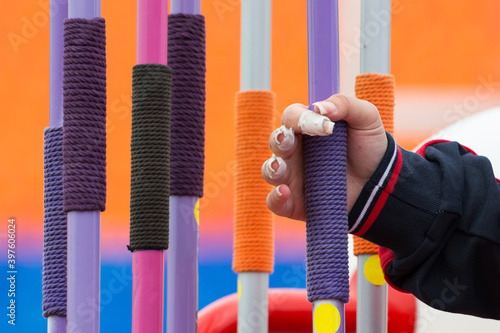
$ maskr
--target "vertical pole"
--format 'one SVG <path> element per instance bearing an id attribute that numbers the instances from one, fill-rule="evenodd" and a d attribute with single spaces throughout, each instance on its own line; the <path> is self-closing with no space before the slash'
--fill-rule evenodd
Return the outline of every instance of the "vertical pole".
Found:
<path id="1" fill-rule="evenodd" d="M 199 236 L 199 197 L 190 192 L 180 191 L 171 181 L 170 212 L 170 224 L 167 278 L 167 332 L 174 332 L 197 333 L 198 294 L 198 258 Z M 177 14 L 185 14 L 192 19 L 201 18 L 201 0 L 171 0 L 171 17 L 170 24 L 174 24 L 178 18 Z M 176 85 L 180 84 L 184 86 L 191 84 L 180 74 L 176 78 L 176 67 L 180 64 L 175 61 L 170 61 L 173 72 L 172 105 L 172 125 L 182 117 L 178 112 L 183 112 L 182 107 L 176 104 L 180 96 L 176 96 Z M 172 129 L 171 160 L 178 159 L 178 137 Z M 180 172 L 178 164 L 171 163 L 171 174 Z M 201 61 L 197 59 L 186 59 L 186 67 L 192 69 L 192 61 Z M 193 139 L 192 146 L 194 152 L 200 143 Z M 193 103 L 198 103 L 199 95 L 193 96 Z M 170 56 L 176 57 L 180 56 L 171 50 Z M 190 131 L 198 131 L 200 128 L 191 128 Z M 203 188 L 201 180 L 199 187 Z M 193 57 L 200 56 L 193 53 Z M 190 50 L 184 50 L 187 54 Z M 203 104 L 203 116 L 204 114 L 204 102 Z"/>
<path id="2" fill-rule="evenodd" d="M 362 31 L 361 36 L 361 73 L 371 73 L 390 74 L 390 58 L 391 36 L 391 0 L 361 0 L 361 27 Z"/>
<path id="3" fill-rule="evenodd" d="M 271 72 L 271 22 L 272 0 L 241 0 L 241 66 L 240 91 L 257 90 L 270 90 Z M 250 331 L 254 333 L 268 333 L 268 300 L 269 272 L 238 272 L 238 291 L 240 296 L 238 304 L 238 332 L 241 333 Z"/>
<path id="4" fill-rule="evenodd" d="M 391 29 L 391 0 L 361 0 L 361 56 L 360 61 L 361 73 L 369 73 L 390 74 L 390 51 Z M 379 333 L 387 332 L 387 284 L 377 285 L 369 281 L 365 273 L 365 265 L 371 257 L 379 255 L 376 253 L 371 254 L 362 254 L 358 255 L 358 263 L 357 286 L 358 290 L 356 327 L 358 332 L 363 333 Z M 378 29 L 378 34 L 373 34 L 372 29 Z M 380 264 L 377 268 L 381 270 Z"/>
<path id="5" fill-rule="evenodd" d="M 100 211 L 69 211 L 68 216 L 68 330 L 70 331 L 75 328 L 87 333 L 98 333 L 100 320 Z M 90 19 L 101 16 L 101 0 L 68 0 L 68 18 L 81 18 Z M 89 310 L 82 313 L 81 307 L 90 302 Z"/>
<path id="6" fill-rule="evenodd" d="M 50 79 L 49 122 L 49 127 L 62 127 L 63 123 L 63 50 L 64 40 L 63 35 L 64 31 L 63 24 L 64 20 L 68 17 L 68 0 L 51 0 L 50 38 Z M 52 315 L 47 318 L 48 333 L 66 333 L 67 317 Z"/>
<path id="7" fill-rule="evenodd" d="M 49 127 L 59 127 L 63 125 L 63 90 L 62 86 L 63 82 L 63 48 L 64 42 L 63 35 L 64 31 L 63 24 L 64 20 L 68 17 L 68 0 L 51 0 L 50 40 L 50 108 Z"/>
<path id="8" fill-rule="evenodd" d="M 164 296 L 165 256 L 163 250 L 155 249 L 147 249 L 143 250 L 136 250 L 132 254 L 133 288 L 132 321 L 132 333 L 144 332 L 159 333 L 163 332 L 164 306 Z M 167 22 L 168 0 L 137 0 L 137 64 L 158 64 L 167 65 Z"/>
<path id="9" fill-rule="evenodd" d="M 315 169 L 339 163 L 337 170 L 345 169 L 345 157 L 339 156 L 335 157 L 333 152 L 329 158 L 319 158 L 313 147 L 320 147 L 325 151 L 330 150 L 345 151 L 345 147 L 334 146 L 345 140 L 345 125 L 341 122 L 337 122 L 333 134 L 325 138 L 315 137 L 304 137 L 305 170 L 306 174 L 305 188 L 308 207 L 306 213 L 308 264 L 308 295 L 313 304 L 313 333 L 345 332 L 345 315 L 344 304 L 348 298 L 347 216 L 346 199 L 341 197 L 346 193 L 345 179 L 335 179 L 342 176 L 342 171 L 335 175 L 312 174 Z M 307 0 L 308 28 L 309 102 L 311 103 L 323 100 L 339 92 L 339 71 L 338 0 Z M 324 177 L 319 182 L 333 182 L 329 188 L 332 193 L 340 193 L 339 198 L 317 195 L 318 187 L 322 186 L 317 180 Z M 334 252 L 337 256 L 338 267 L 326 267 Z M 325 270 L 332 271 L 328 274 L 329 284 L 322 281 Z M 324 230 L 324 223 L 335 226 L 335 230 Z M 326 208 L 330 213 L 320 212 Z M 323 164 L 318 167 L 318 162 Z"/>
<path id="10" fill-rule="evenodd" d="M 271 24 L 272 0 L 242 0 L 241 5 L 241 57 L 240 62 L 241 66 L 240 91 L 251 90 L 270 90 L 271 72 Z"/>

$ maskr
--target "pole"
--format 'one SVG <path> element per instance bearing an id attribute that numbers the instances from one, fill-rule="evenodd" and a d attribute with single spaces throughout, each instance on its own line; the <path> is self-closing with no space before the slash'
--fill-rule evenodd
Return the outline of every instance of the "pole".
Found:
<path id="1" fill-rule="evenodd" d="M 133 285 L 132 326 L 133 333 L 145 332 L 158 333 L 163 332 L 164 307 L 164 293 L 165 259 L 164 250 L 158 249 L 143 249 L 134 251 L 132 255 Z M 158 64 L 167 65 L 167 19 L 168 0 L 137 0 L 137 64 Z"/>
<path id="2" fill-rule="evenodd" d="M 346 134 L 345 123 L 337 121 L 332 135 L 325 137 L 304 137 L 305 187 L 307 207 L 306 212 L 307 244 L 307 270 L 308 298 L 313 304 L 313 332 L 319 333 L 345 332 L 345 317 L 344 303 L 348 301 L 349 292 L 347 242 L 347 217 L 345 168 Z M 307 0 L 308 30 L 309 96 L 309 104 L 323 100 L 339 92 L 339 76 L 338 0 Z M 324 186 L 328 186 L 328 195 L 318 195 L 324 190 Z M 327 169 L 334 167 L 336 172 Z M 320 169 L 324 172 L 314 172 Z M 325 151 L 332 152 L 324 155 Z M 330 257 L 336 256 L 335 261 Z M 326 283 L 325 278 L 330 282 Z"/>
<path id="3" fill-rule="evenodd" d="M 241 67 L 240 88 L 241 92 L 253 90 L 270 90 L 271 73 L 270 69 L 271 57 L 271 22 L 272 0 L 242 0 L 241 5 Z M 238 276 L 238 292 L 240 296 L 238 304 L 238 333 L 244 332 L 263 333 L 268 332 L 268 299 L 269 273 L 261 271 L 239 271 Z"/>
<path id="4" fill-rule="evenodd" d="M 169 21 L 169 64 L 173 71 L 172 96 L 171 166 L 170 225 L 167 279 L 167 332 L 197 333 L 198 296 L 198 258 L 199 236 L 199 200 L 203 193 L 204 147 L 205 91 L 205 33 L 204 18 L 201 14 L 201 0 L 172 0 Z"/>
<path id="5" fill-rule="evenodd" d="M 87 333 L 98 333 L 100 320 L 100 211 L 69 211 L 68 215 L 68 329 L 76 328 Z M 69 0 L 68 7 L 68 18 L 81 18 L 90 19 L 101 16 L 101 0 Z M 81 308 L 90 301 L 93 305 L 88 307 L 88 312 L 82 313 Z M 88 320 L 90 316 L 93 320 Z"/>
<path id="6" fill-rule="evenodd" d="M 391 0 L 361 0 L 361 7 L 361 56 L 360 61 L 361 73 L 369 73 L 390 74 L 390 51 L 391 29 Z M 382 268 L 380 266 L 378 256 L 378 251 L 371 251 L 374 253 L 362 253 L 357 256 L 358 265 L 357 284 L 358 292 L 356 326 L 358 332 L 363 333 L 379 333 L 387 332 L 387 284 L 374 283 L 374 280 L 365 274 L 365 265 L 372 265 L 372 269 L 380 270 L 379 275 L 381 275 Z M 378 34 L 368 33 L 377 22 L 376 28 L 380 29 Z M 385 19 L 385 24 L 375 20 L 380 18 Z M 360 239 L 359 242 L 365 241 Z M 369 266 L 366 270 L 370 270 Z"/>

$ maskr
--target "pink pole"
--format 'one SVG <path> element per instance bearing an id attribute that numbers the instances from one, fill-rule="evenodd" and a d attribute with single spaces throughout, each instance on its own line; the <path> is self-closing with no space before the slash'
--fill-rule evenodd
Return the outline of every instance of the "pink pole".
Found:
<path id="1" fill-rule="evenodd" d="M 135 250 L 132 255 L 133 291 L 132 333 L 137 333 L 142 332 L 159 333 L 163 332 L 164 294 L 164 251 L 160 250 Z"/>
<path id="2" fill-rule="evenodd" d="M 132 333 L 163 333 L 164 298 L 164 250 L 137 250 L 132 253 L 133 286 Z M 167 65 L 167 20 L 168 0 L 138 0 L 137 19 L 137 64 L 149 64 L 153 63 Z"/>
<path id="3" fill-rule="evenodd" d="M 137 64 L 148 64 L 153 63 L 167 65 L 167 38 L 168 0 L 138 0 L 137 19 Z"/>

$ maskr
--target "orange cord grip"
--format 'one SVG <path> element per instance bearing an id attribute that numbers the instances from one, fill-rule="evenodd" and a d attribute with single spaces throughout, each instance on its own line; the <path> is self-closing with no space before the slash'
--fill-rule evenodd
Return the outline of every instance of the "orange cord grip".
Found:
<path id="1" fill-rule="evenodd" d="M 235 208 L 233 270 L 238 273 L 251 271 L 271 273 L 273 269 L 274 251 L 274 217 L 266 205 L 266 198 L 272 187 L 264 181 L 261 175 L 261 167 L 264 161 L 270 157 L 269 144 L 269 137 L 273 130 L 275 97 L 273 92 L 256 90 L 239 92 L 236 96 L 236 143 Z"/>
<path id="2" fill-rule="evenodd" d="M 355 92 L 357 98 L 368 101 L 375 105 L 380 113 L 385 130 L 393 135 L 394 129 L 395 81 L 393 75 L 373 74 L 369 74 L 361 74 L 356 77 Z M 357 256 L 363 254 L 377 254 L 379 246 L 354 235 L 354 255 Z"/>

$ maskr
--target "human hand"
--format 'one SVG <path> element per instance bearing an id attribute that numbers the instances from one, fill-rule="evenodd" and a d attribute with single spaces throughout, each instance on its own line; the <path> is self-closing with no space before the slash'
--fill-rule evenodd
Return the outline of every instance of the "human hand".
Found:
<path id="1" fill-rule="evenodd" d="M 275 156 L 263 163 L 261 171 L 264 179 L 269 183 L 277 188 L 269 193 L 267 200 L 267 207 L 277 215 L 293 219 L 305 221 L 304 170 L 302 140 L 302 135 L 312 134 L 325 136 L 332 133 L 333 122 L 340 120 L 345 120 L 347 124 L 347 207 L 349 212 L 365 184 L 370 178 L 380 163 L 387 148 L 387 137 L 377 108 L 371 103 L 348 96 L 339 94 L 332 96 L 326 100 L 314 104 L 314 116 L 308 107 L 301 104 L 293 104 L 287 107 L 283 113 L 281 122 L 283 126 L 273 132 L 270 138 L 270 147 Z"/>

